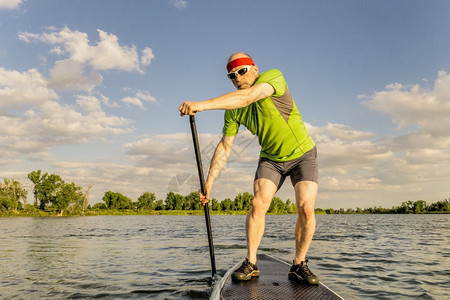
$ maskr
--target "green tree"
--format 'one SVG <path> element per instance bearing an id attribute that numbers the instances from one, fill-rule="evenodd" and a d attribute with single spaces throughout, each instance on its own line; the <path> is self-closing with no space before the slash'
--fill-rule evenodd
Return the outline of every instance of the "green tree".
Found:
<path id="1" fill-rule="evenodd" d="M 199 199 L 199 193 L 197 192 L 192 192 L 187 196 L 185 198 L 185 205 L 184 209 L 187 210 L 200 210 L 202 207 L 202 205 Z"/>
<path id="2" fill-rule="evenodd" d="M 106 204 L 102 202 L 97 202 L 99 203 L 94 204 L 91 209 L 94 210 L 103 210 L 107 209 L 107 208 Z"/>
<path id="3" fill-rule="evenodd" d="M 393 206 L 390 211 L 392 213 L 398 214 L 403 213 L 403 207 L 401 206 Z"/>
<path id="4" fill-rule="evenodd" d="M 131 199 L 117 192 L 107 191 L 103 197 L 102 199 L 105 203 L 108 209 L 116 209 L 118 210 L 131 209 L 133 208 L 133 204 Z"/>
<path id="5" fill-rule="evenodd" d="M 185 197 L 179 194 L 175 194 L 174 192 L 169 192 L 166 197 L 166 201 L 165 209 L 168 210 L 182 210 L 184 205 L 185 205 Z"/>
<path id="6" fill-rule="evenodd" d="M 251 193 L 245 192 L 243 194 L 239 193 L 240 194 L 236 195 L 233 205 L 233 209 L 237 211 L 241 210 L 245 210 L 246 211 L 250 209 L 253 196 Z"/>
<path id="7" fill-rule="evenodd" d="M 405 213 L 414 212 L 415 208 L 414 210 L 414 201 L 408 200 L 410 201 L 404 202 L 403 201 L 402 206 L 404 206 L 404 209 Z"/>
<path id="8" fill-rule="evenodd" d="M 325 209 L 326 213 L 329 214 L 334 214 L 335 213 L 333 208 L 328 208 L 330 209 Z"/>
<path id="9" fill-rule="evenodd" d="M 36 170 L 38 171 L 33 171 L 28 174 L 28 177 L 30 181 L 34 184 L 33 192 L 35 201 L 35 206 L 38 207 L 38 201 L 39 193 L 38 189 L 43 179 L 42 173 L 41 170 Z"/>
<path id="10" fill-rule="evenodd" d="M 406 202 L 402 202 L 401 207 L 401 213 L 405 214 L 409 213 L 410 209 L 408 203 Z"/>
<path id="11" fill-rule="evenodd" d="M 75 207 L 79 208 L 82 201 L 83 194 L 80 186 L 78 186 L 74 183 L 67 183 L 63 182 L 59 187 L 59 188 L 56 192 L 55 196 L 53 197 L 51 202 L 53 208 L 59 213 L 60 217 L 69 206 L 72 207 L 72 213 Z"/>
<path id="12" fill-rule="evenodd" d="M 151 211 L 155 209 L 156 203 L 155 205 L 156 198 L 155 194 L 150 192 L 145 192 L 140 196 L 139 196 L 136 207 L 138 209 L 145 210 L 149 210 Z"/>
<path id="13" fill-rule="evenodd" d="M 12 199 L 2 196 L 0 196 L 0 212 L 6 212 L 12 210 L 12 208 L 14 205 Z"/>
<path id="14" fill-rule="evenodd" d="M 76 210 L 81 210 L 83 206 L 83 202 L 86 195 L 83 195 L 82 188 L 74 183 L 66 183 L 59 175 L 55 174 L 42 173 L 42 171 L 40 170 L 29 172 L 28 177 L 34 185 L 33 190 L 35 206 L 42 210 L 46 210 L 48 208 L 52 209 L 62 215 L 68 208 L 72 214 Z"/>
<path id="15" fill-rule="evenodd" d="M 227 198 L 225 199 L 220 202 L 222 212 L 223 211 L 231 211 L 233 207 L 233 201 L 231 199 Z"/>
<path id="16" fill-rule="evenodd" d="M 430 204 L 430 206 L 428 208 L 429 211 L 450 211 L 450 199 L 445 199 L 441 201 L 440 201 Z"/>
<path id="17" fill-rule="evenodd" d="M 19 181 L 12 179 L 7 179 L 5 178 L 3 183 L 0 183 L 0 197 L 8 200 L 3 202 L 5 207 L 8 202 L 8 210 L 16 210 L 22 208 L 26 203 L 26 198 L 28 193 L 26 189 L 22 185 Z"/>
<path id="18" fill-rule="evenodd" d="M 291 200 L 289 199 L 287 199 L 285 205 L 286 213 L 293 214 L 291 213 L 295 213 L 297 212 L 296 208 L 296 204 L 291 202 Z"/>
<path id="19" fill-rule="evenodd" d="M 64 211 L 68 207 L 70 200 L 71 194 L 74 192 L 71 190 L 72 186 L 71 185 L 63 184 L 62 184 L 59 189 L 51 200 L 51 204 L 54 209 L 58 212 L 60 216 L 62 216 Z"/>
<path id="20" fill-rule="evenodd" d="M 212 200 L 211 198 L 211 209 L 214 211 L 219 211 L 221 210 L 221 206 L 219 201 L 217 199 L 213 198 Z"/>
<path id="21" fill-rule="evenodd" d="M 315 208 L 315 214 L 326 214 L 326 211 L 321 208 Z"/>
<path id="22" fill-rule="evenodd" d="M 426 210 L 427 206 L 425 201 L 423 200 L 417 200 L 419 201 L 415 201 L 413 205 L 413 209 L 414 213 L 419 213 L 426 212 Z"/>
<path id="23" fill-rule="evenodd" d="M 285 203 L 278 197 L 274 197 L 269 208 L 268 212 L 271 213 L 285 213 Z"/>
<path id="24" fill-rule="evenodd" d="M 46 207 L 53 201 L 59 189 L 64 182 L 59 175 L 46 173 L 42 174 L 40 169 L 39 171 L 34 171 L 28 174 L 28 178 L 33 182 L 34 186 L 35 205 L 38 206 L 41 210 L 45 210 Z"/>
<path id="25" fill-rule="evenodd" d="M 155 210 L 159 211 L 160 210 L 165 210 L 165 205 L 163 200 L 157 200 L 155 204 Z"/>

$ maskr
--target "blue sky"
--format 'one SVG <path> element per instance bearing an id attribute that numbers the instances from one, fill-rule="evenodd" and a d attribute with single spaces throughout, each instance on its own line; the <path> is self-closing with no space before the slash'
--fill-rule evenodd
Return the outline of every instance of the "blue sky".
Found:
<path id="1" fill-rule="evenodd" d="M 186 194 L 197 188 L 196 170 L 188 119 L 179 117 L 177 109 L 183 100 L 203 100 L 234 90 L 225 75 L 226 60 L 231 53 L 241 51 L 251 54 L 261 71 L 276 67 L 284 73 L 291 92 L 318 147 L 320 168 L 320 187 L 316 207 L 347 208 L 400 205 L 402 201 L 423 199 L 430 203 L 450 197 L 450 35 L 450 1 L 218 1 L 170 0 L 140 1 L 72 1 L 0 0 L 0 178 L 14 178 L 28 185 L 27 174 L 36 169 L 58 174 L 85 187 L 92 185 L 90 201 L 95 204 L 109 190 L 120 192 L 136 200 L 144 191 L 154 192 L 161 200 L 171 190 Z M 239 192 L 252 191 L 252 181 L 259 150 L 256 140 L 243 127 L 230 160 L 215 184 L 212 196 L 218 199 L 233 198 Z M 221 133 L 223 111 L 200 112 L 196 117 L 205 168 Z M 277 195 L 284 200 L 295 197 L 288 181 Z"/>

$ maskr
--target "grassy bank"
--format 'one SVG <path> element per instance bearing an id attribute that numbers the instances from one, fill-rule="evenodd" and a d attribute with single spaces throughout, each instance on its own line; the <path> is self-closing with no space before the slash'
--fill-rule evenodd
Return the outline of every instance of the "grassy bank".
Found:
<path id="1" fill-rule="evenodd" d="M 83 213 L 80 212 L 76 213 L 63 213 L 63 217 L 78 216 L 109 216 L 132 215 L 203 215 L 205 210 L 88 210 Z M 0 213 L 0 217 L 61 217 L 55 212 L 38 210 L 24 211 L 14 210 L 16 211 L 11 211 Z M 210 215 L 246 215 L 249 211 L 210 211 Z M 431 212 L 422 212 L 416 214 L 449 214 L 450 212 L 444 211 L 445 212 L 436 211 Z M 316 215 L 327 215 L 327 212 L 320 210 L 316 210 Z M 280 215 L 286 213 L 268 213 L 268 215 Z M 342 214 L 369 214 L 371 213 L 344 213 Z"/>
<path id="2" fill-rule="evenodd" d="M 189 211 L 181 210 L 161 210 L 157 211 L 143 210 L 89 210 L 82 213 L 65 213 L 61 216 L 65 217 L 76 216 L 108 216 L 131 215 L 203 215 L 205 210 L 193 210 Z M 11 211 L 0 213 L 0 217 L 62 217 L 55 212 L 48 212 L 39 210 L 27 211 L 19 211 Z M 210 215 L 246 215 L 248 211 L 219 211 L 221 212 L 214 211 L 210 211 Z"/>

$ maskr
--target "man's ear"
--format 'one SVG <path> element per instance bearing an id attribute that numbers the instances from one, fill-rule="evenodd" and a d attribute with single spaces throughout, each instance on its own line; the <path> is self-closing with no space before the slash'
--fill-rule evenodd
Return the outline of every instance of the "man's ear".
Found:
<path id="1" fill-rule="evenodd" d="M 255 70 L 253 71 L 257 73 L 254 75 L 258 75 L 259 73 L 258 74 L 259 70 L 259 69 L 257 65 L 254 65 L 252 69 Z"/>

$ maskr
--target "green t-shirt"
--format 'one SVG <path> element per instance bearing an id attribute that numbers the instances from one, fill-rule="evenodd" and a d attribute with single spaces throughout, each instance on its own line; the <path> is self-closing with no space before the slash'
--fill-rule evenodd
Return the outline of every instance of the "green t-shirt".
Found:
<path id="1" fill-rule="evenodd" d="M 257 135 L 261 148 L 260 157 L 264 157 L 274 161 L 280 162 L 287 161 L 298 158 L 308 151 L 314 148 L 315 144 L 308 132 L 303 122 L 300 114 L 288 90 L 284 77 L 280 71 L 275 69 L 271 69 L 259 75 L 254 84 L 268 82 L 274 89 L 274 93 L 269 97 L 261 99 L 245 107 L 237 109 L 226 110 L 224 116 L 224 121 L 223 134 L 227 136 L 232 136 L 236 135 L 241 124 L 245 126 L 251 133 Z"/>

